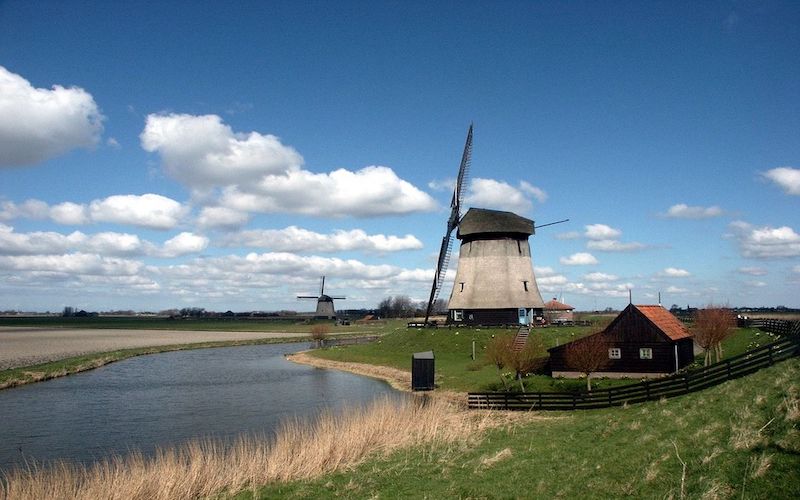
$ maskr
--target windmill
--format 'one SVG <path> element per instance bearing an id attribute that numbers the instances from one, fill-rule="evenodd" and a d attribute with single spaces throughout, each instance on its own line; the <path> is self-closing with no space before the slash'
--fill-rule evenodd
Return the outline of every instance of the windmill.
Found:
<path id="1" fill-rule="evenodd" d="M 336 314 L 333 301 L 335 300 L 345 300 L 347 297 L 337 297 L 326 295 L 324 294 L 325 276 L 321 276 L 321 283 L 320 292 L 319 296 L 297 296 L 298 299 L 317 299 L 317 304 L 314 317 L 317 319 L 336 319 Z"/>
<path id="2" fill-rule="evenodd" d="M 567 220 L 536 226 L 534 221 L 510 212 L 477 208 L 471 208 L 462 216 L 461 212 L 464 184 L 471 160 L 473 127 L 470 125 L 451 204 L 451 210 L 442 242 L 425 320 L 427 326 L 433 304 L 442 286 L 449 262 L 452 248 L 452 231 L 457 228 L 457 238 L 461 241 L 455 281 L 448 304 L 448 323 L 480 325 L 507 325 L 512 324 L 529 325 L 537 318 L 542 316 L 544 304 L 535 279 L 528 238 L 535 233 L 536 228 L 558 224 Z"/>
<path id="3" fill-rule="evenodd" d="M 460 210 L 463 199 L 463 189 L 471 162 L 473 129 L 473 125 L 470 124 L 464 148 L 457 178 L 451 202 L 451 211 L 447 223 L 447 228 L 442 240 L 429 300 L 426 310 L 425 323 L 427 325 L 430 317 L 433 305 L 437 299 L 443 283 L 449 263 L 452 247 L 452 232 L 458 226 L 461 216 Z"/>

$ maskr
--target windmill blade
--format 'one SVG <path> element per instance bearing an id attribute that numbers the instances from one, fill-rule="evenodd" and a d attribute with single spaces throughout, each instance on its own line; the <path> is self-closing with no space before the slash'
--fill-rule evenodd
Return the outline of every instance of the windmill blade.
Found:
<path id="1" fill-rule="evenodd" d="M 298 299 L 317 299 L 320 297 L 314 296 L 297 296 Z"/>
<path id="2" fill-rule="evenodd" d="M 473 133 L 473 124 L 470 124 L 460 165 L 455 188 L 453 200 L 450 207 L 454 208 L 460 219 L 460 209 L 463 201 L 465 184 L 466 184 L 471 164 L 472 145 Z"/>
<path id="3" fill-rule="evenodd" d="M 443 283 L 449 263 L 452 246 L 452 231 L 448 231 L 448 233 L 443 237 L 438 259 L 436 272 L 435 273 L 430 296 L 426 311 L 425 322 L 427 324 L 432 310 L 433 304 L 437 299 Z"/>

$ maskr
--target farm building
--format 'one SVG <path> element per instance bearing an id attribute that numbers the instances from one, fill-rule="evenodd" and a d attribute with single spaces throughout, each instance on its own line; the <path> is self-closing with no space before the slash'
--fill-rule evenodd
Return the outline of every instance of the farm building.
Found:
<path id="1" fill-rule="evenodd" d="M 518 324 L 529 325 L 542 317 L 544 305 L 534 275 L 528 238 L 534 233 L 534 221 L 509 212 L 475 208 L 470 208 L 458 224 L 457 238 L 461 241 L 457 272 L 448 306 L 449 312 L 448 323 L 483 325 L 499 325 Z"/>
<path id="2" fill-rule="evenodd" d="M 549 349 L 552 376 L 576 377 L 582 375 L 567 364 L 567 350 L 573 345 L 584 342 L 591 337 L 599 337 L 603 340 L 602 345 L 607 352 L 608 365 L 594 375 L 614 378 L 629 377 L 655 377 L 672 373 L 690 364 L 694 358 L 692 337 L 682 322 L 660 305 L 636 305 L 630 304 L 603 331 L 566 344 Z"/>
<path id="3" fill-rule="evenodd" d="M 573 316 L 574 307 L 564 303 L 560 302 L 555 298 L 552 299 L 544 304 L 544 318 L 547 323 L 554 324 L 572 323 L 574 320 L 574 314 Z"/>

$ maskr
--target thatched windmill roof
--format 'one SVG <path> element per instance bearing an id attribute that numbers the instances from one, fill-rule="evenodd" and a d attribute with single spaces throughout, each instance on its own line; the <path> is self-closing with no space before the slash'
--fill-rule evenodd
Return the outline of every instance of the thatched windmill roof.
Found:
<path id="1" fill-rule="evenodd" d="M 515 214 L 511 212 L 477 208 L 470 208 L 461 220 L 459 224 L 457 237 L 460 239 L 480 234 L 518 234 L 526 236 L 534 234 L 534 221 Z"/>

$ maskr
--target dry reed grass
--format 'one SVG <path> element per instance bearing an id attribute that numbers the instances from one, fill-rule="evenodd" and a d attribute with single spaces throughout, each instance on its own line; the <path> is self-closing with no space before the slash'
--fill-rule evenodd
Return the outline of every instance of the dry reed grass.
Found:
<path id="1" fill-rule="evenodd" d="M 116 457 L 88 466 L 59 463 L 51 467 L 30 467 L 26 470 L 13 470 L 0 483 L 0 499 L 158 499 L 191 498 L 230 494 L 273 482 L 312 478 L 337 470 L 353 467 L 371 456 L 384 455 L 400 448 L 423 445 L 468 443 L 483 430 L 494 425 L 488 413 L 480 415 L 457 411 L 445 400 L 423 398 L 409 398 L 402 401 L 381 400 L 367 407 L 348 411 L 343 414 L 324 413 L 312 421 L 298 420 L 285 422 L 272 439 L 249 436 L 240 438 L 229 447 L 216 440 L 199 440 L 175 449 L 159 450 L 151 459 L 135 453 L 125 457 Z"/>

